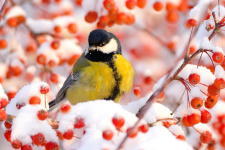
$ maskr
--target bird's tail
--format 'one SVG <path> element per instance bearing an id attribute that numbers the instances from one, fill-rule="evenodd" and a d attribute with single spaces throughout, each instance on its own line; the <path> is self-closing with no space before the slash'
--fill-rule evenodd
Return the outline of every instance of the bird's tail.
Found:
<path id="1" fill-rule="evenodd" d="M 49 112 L 50 112 L 61 105 L 62 103 L 66 101 L 65 99 L 57 103 L 56 104 L 56 99 L 55 99 L 48 103 L 49 105 L 48 113 Z"/>

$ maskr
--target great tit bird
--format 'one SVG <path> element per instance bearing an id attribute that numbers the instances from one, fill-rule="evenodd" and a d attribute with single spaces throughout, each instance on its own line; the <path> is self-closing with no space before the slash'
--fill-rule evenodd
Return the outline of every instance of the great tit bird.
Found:
<path id="1" fill-rule="evenodd" d="M 64 83 L 62 88 L 59 91 L 55 99 L 49 103 L 49 111 L 50 111 L 58 106 L 66 99 L 72 104 L 74 105 L 80 102 L 84 102 L 99 99 L 109 100 L 113 100 L 118 103 L 123 95 L 131 89 L 133 82 L 133 77 L 134 73 L 133 69 L 131 65 L 122 55 L 121 47 L 119 39 L 113 34 L 104 30 L 100 29 L 96 29 L 91 32 L 88 38 L 89 45 L 81 56 L 76 62 L 73 67 L 72 73 L 68 76 Z"/>

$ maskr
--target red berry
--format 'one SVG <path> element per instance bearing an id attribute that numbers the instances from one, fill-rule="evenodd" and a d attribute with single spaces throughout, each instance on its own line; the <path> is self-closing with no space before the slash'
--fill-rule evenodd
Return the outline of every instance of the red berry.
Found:
<path id="1" fill-rule="evenodd" d="M 11 142 L 11 130 L 6 130 L 4 133 L 4 135 L 5 139 L 9 142 Z"/>
<path id="2" fill-rule="evenodd" d="M 218 96 L 211 96 L 209 95 L 206 100 L 204 104 L 206 108 L 210 109 L 216 104 L 218 100 Z"/>
<path id="3" fill-rule="evenodd" d="M 73 65 L 77 60 L 80 56 L 80 54 L 75 54 L 71 56 L 67 61 L 67 62 L 69 65 Z"/>
<path id="4" fill-rule="evenodd" d="M 56 66 L 57 64 L 55 60 L 49 60 L 48 65 L 48 66 L 52 68 Z"/>
<path id="5" fill-rule="evenodd" d="M 116 23 L 120 25 L 124 24 L 127 18 L 126 14 L 122 12 L 121 12 L 117 14 L 116 17 Z"/>
<path id="6" fill-rule="evenodd" d="M 172 12 L 167 12 L 166 19 L 169 23 L 177 23 L 179 20 L 179 15 L 177 11 L 170 11 Z"/>
<path id="7" fill-rule="evenodd" d="M 223 136 L 220 141 L 221 146 L 224 148 L 225 148 L 225 136 Z"/>
<path id="8" fill-rule="evenodd" d="M 209 111 L 205 110 L 201 110 L 201 123 L 207 123 L 211 121 L 212 117 Z"/>
<path id="9" fill-rule="evenodd" d="M 68 28 L 68 31 L 73 34 L 77 33 L 78 29 L 78 28 L 76 23 L 70 23 L 67 28 Z"/>
<path id="10" fill-rule="evenodd" d="M 112 123 L 113 123 L 117 130 L 121 130 L 120 129 L 124 124 L 125 122 L 124 118 L 116 115 L 112 118 Z"/>
<path id="11" fill-rule="evenodd" d="M 102 15 L 99 19 L 99 23 L 103 26 L 106 26 L 109 22 L 109 17 L 105 15 L 103 17 Z"/>
<path id="12" fill-rule="evenodd" d="M 151 76 L 147 76 L 145 77 L 144 78 L 144 83 L 146 84 L 150 84 L 153 80 Z"/>
<path id="13" fill-rule="evenodd" d="M 6 110 L 0 109 L 0 122 L 5 121 L 7 119 L 7 115 L 5 111 Z"/>
<path id="14" fill-rule="evenodd" d="M 54 73 L 53 72 L 50 76 L 50 78 L 51 82 L 56 83 L 58 83 L 58 75 Z"/>
<path id="15" fill-rule="evenodd" d="M 85 21 L 89 23 L 92 23 L 96 21 L 98 16 L 97 12 L 95 11 L 90 11 L 86 14 L 85 19 Z"/>
<path id="16" fill-rule="evenodd" d="M 131 25 L 135 23 L 135 16 L 133 14 L 129 13 L 128 12 L 126 16 L 127 16 L 125 23 L 127 25 Z"/>
<path id="17" fill-rule="evenodd" d="M 71 105 L 66 103 L 67 104 L 62 104 L 60 107 L 61 112 L 64 113 L 68 113 L 70 111 L 71 107 Z"/>
<path id="18" fill-rule="evenodd" d="M 192 84 L 198 84 L 200 81 L 200 75 L 196 73 L 193 73 L 189 75 L 189 82 Z"/>
<path id="19" fill-rule="evenodd" d="M 11 144 L 14 149 L 18 149 L 21 148 L 22 144 L 19 140 L 14 140 L 14 142 L 13 140 Z"/>
<path id="20" fill-rule="evenodd" d="M 140 130 L 143 134 L 144 133 L 148 132 L 149 126 L 147 124 L 143 124 L 139 126 L 139 132 Z"/>
<path id="21" fill-rule="evenodd" d="M 8 100 L 5 98 L 0 98 L 0 109 L 4 108 L 8 103 Z"/>
<path id="22" fill-rule="evenodd" d="M 182 118 L 182 122 L 183 126 L 188 127 L 192 126 L 192 124 L 191 126 L 187 120 L 187 116 L 185 116 Z"/>
<path id="23" fill-rule="evenodd" d="M 32 146 L 27 144 L 28 145 L 23 145 L 21 148 L 21 150 L 32 150 Z"/>
<path id="24" fill-rule="evenodd" d="M 198 22 L 196 22 L 198 21 L 194 19 L 190 19 L 186 21 L 191 25 L 191 26 L 196 27 Z"/>
<path id="25" fill-rule="evenodd" d="M 60 131 L 56 130 L 57 135 L 59 139 L 60 140 L 64 140 L 64 139 L 63 135 Z"/>
<path id="26" fill-rule="evenodd" d="M 25 103 L 17 103 L 16 105 L 17 109 L 21 109 L 21 107 L 25 106 Z"/>
<path id="27" fill-rule="evenodd" d="M 54 31 L 57 33 L 60 33 L 62 29 L 61 28 L 61 27 L 57 25 L 54 27 Z"/>
<path id="28" fill-rule="evenodd" d="M 111 140 L 112 139 L 114 134 L 112 130 L 108 129 L 109 130 L 104 130 L 102 134 L 103 138 L 106 140 Z"/>
<path id="29" fill-rule="evenodd" d="M 14 17 L 10 18 L 7 20 L 7 25 L 10 27 L 15 27 L 19 24 L 17 24 L 17 19 Z"/>
<path id="30" fill-rule="evenodd" d="M 209 95 L 214 96 L 219 95 L 220 91 L 220 89 L 219 89 L 213 84 L 212 84 L 208 86 L 208 93 Z"/>
<path id="31" fill-rule="evenodd" d="M 12 125 L 12 123 L 7 121 L 6 122 L 5 120 L 4 125 L 7 129 L 11 129 Z"/>
<path id="32" fill-rule="evenodd" d="M 83 0 L 74 0 L 76 4 L 77 5 L 81 7 L 82 5 Z"/>
<path id="33" fill-rule="evenodd" d="M 225 136 L 225 125 L 223 123 L 221 126 L 221 123 L 218 129 L 218 130 L 220 134 L 220 135 Z"/>
<path id="34" fill-rule="evenodd" d="M 187 118 L 188 124 L 192 126 L 199 123 L 201 120 L 201 116 L 197 114 L 193 113 L 193 114 L 187 116 Z"/>
<path id="35" fill-rule="evenodd" d="M 38 111 L 37 114 L 38 119 L 43 121 L 44 120 L 48 117 L 48 112 L 42 109 L 43 110 Z"/>
<path id="36" fill-rule="evenodd" d="M 43 54 L 39 54 L 37 57 L 37 63 L 42 64 L 40 65 L 45 65 L 47 59 L 45 55 Z"/>
<path id="37" fill-rule="evenodd" d="M 185 141 L 186 139 L 184 135 L 179 135 L 175 137 L 180 140 Z"/>
<path id="38" fill-rule="evenodd" d="M 41 145 L 45 143 L 45 138 L 43 134 L 41 133 L 37 133 L 39 134 L 35 134 L 35 135 L 31 137 L 32 139 L 33 144 L 36 145 Z"/>
<path id="39" fill-rule="evenodd" d="M 198 109 L 202 107 L 203 103 L 203 100 L 201 98 L 197 97 L 193 98 L 191 101 L 191 105 L 194 109 Z"/>
<path id="40" fill-rule="evenodd" d="M 0 39 L 0 49 L 5 49 L 7 46 L 8 45 L 6 40 L 4 39 Z"/>
<path id="41" fill-rule="evenodd" d="M 205 20 L 207 20 L 211 17 L 212 13 L 210 10 L 208 10 L 206 15 Z"/>
<path id="42" fill-rule="evenodd" d="M 77 118 L 74 125 L 74 128 L 83 128 L 85 125 L 84 120 L 81 118 Z"/>
<path id="43" fill-rule="evenodd" d="M 60 41 L 59 40 L 55 40 L 51 42 L 51 48 L 55 50 L 59 48 L 60 46 Z"/>
<path id="44" fill-rule="evenodd" d="M 134 89 L 134 93 L 136 96 L 140 96 L 140 90 L 141 92 L 140 87 L 135 87 Z"/>
<path id="45" fill-rule="evenodd" d="M 57 143 L 53 142 L 47 142 L 45 146 L 45 149 L 48 150 L 59 150 L 59 145 Z"/>
<path id="46" fill-rule="evenodd" d="M 177 9 L 177 6 L 174 4 L 170 2 L 167 2 L 166 5 L 166 9 L 169 13 L 169 11 L 173 11 Z"/>
<path id="47" fill-rule="evenodd" d="M 216 78 L 214 81 L 214 86 L 215 84 L 216 88 L 221 89 L 225 88 L 225 80 L 222 78 Z"/>
<path id="48" fill-rule="evenodd" d="M 207 144 L 211 141 L 212 137 L 212 135 L 209 131 L 205 131 L 201 133 L 200 137 L 200 141 L 203 143 Z"/>
<path id="49" fill-rule="evenodd" d="M 169 128 L 171 126 L 176 124 L 176 122 L 174 121 L 164 121 L 162 122 L 164 127 Z"/>
<path id="50" fill-rule="evenodd" d="M 156 1 L 153 5 L 154 10 L 157 11 L 161 11 L 163 8 L 164 7 L 162 2 L 158 1 Z"/>
<path id="51" fill-rule="evenodd" d="M 115 1 L 113 0 L 104 0 L 103 5 L 105 8 L 106 9 L 110 11 L 110 10 L 114 9 L 116 5 L 115 6 Z"/>
<path id="52" fill-rule="evenodd" d="M 136 137 L 138 133 L 138 129 L 134 128 L 132 132 L 131 131 L 132 127 L 129 127 L 127 130 L 127 134 L 130 134 L 128 136 L 131 138 L 135 138 Z"/>
<path id="53" fill-rule="evenodd" d="M 137 4 L 137 1 L 135 0 L 126 0 L 126 7 L 129 9 L 134 9 Z"/>
<path id="54" fill-rule="evenodd" d="M 32 105 L 39 104 L 41 103 L 41 99 L 40 98 L 36 96 L 32 96 L 31 98 L 30 96 L 29 103 L 30 104 Z"/>
<path id="55" fill-rule="evenodd" d="M 221 114 L 223 115 L 220 115 L 217 117 L 220 123 L 225 124 L 225 114 Z"/>
<path id="56" fill-rule="evenodd" d="M 73 130 L 71 129 L 67 130 L 66 132 L 64 132 L 63 136 L 65 139 L 70 140 L 73 138 L 74 134 Z"/>
<path id="57" fill-rule="evenodd" d="M 212 56 L 213 61 L 217 63 L 222 63 L 224 58 L 224 57 L 223 53 L 219 52 L 214 52 Z"/>
<path id="58" fill-rule="evenodd" d="M 140 8 L 144 8 L 146 6 L 147 2 L 147 0 L 137 0 L 137 6 Z"/>
<path id="59" fill-rule="evenodd" d="M 40 88 L 40 93 L 43 94 L 47 94 L 48 93 L 50 89 L 48 85 L 42 85 Z"/>

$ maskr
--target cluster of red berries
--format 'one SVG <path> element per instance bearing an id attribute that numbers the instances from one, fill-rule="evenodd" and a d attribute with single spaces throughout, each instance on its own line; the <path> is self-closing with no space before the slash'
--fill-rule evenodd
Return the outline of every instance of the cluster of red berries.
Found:
<path id="1" fill-rule="evenodd" d="M 6 125 L 7 129 L 4 134 L 5 139 L 9 142 L 10 142 L 12 147 L 15 149 L 28 150 L 32 150 L 33 148 L 31 147 L 35 145 L 38 146 L 44 146 L 46 150 L 59 150 L 59 145 L 56 143 L 51 141 L 47 142 L 45 139 L 45 137 L 42 133 L 38 133 L 34 135 L 31 136 L 32 142 L 31 144 L 27 144 L 23 145 L 21 141 L 18 139 L 11 141 L 11 133 L 12 131 L 10 125 L 11 127 L 10 123 L 6 122 L 5 123 L 5 127 Z"/>
<path id="2" fill-rule="evenodd" d="M 162 1 L 158 1 L 154 2 L 153 7 L 154 10 L 159 12 L 163 10 L 165 7 L 166 11 L 166 15 L 165 18 L 167 22 L 172 23 L 177 23 L 179 20 L 179 12 L 185 12 L 189 10 L 190 8 L 188 2 L 188 0 L 182 0 L 178 5 L 170 2 L 166 2 L 165 5 Z"/>
<path id="3" fill-rule="evenodd" d="M 9 101 L 5 98 L 1 97 L 0 100 L 0 121 L 5 121 L 7 119 L 7 115 L 4 108 L 7 106 L 8 102 Z"/>
<path id="4" fill-rule="evenodd" d="M 217 120 L 212 124 L 212 127 L 219 133 L 220 137 L 220 144 L 224 149 L 225 147 L 225 114 L 221 114 L 217 116 Z"/>
<path id="5" fill-rule="evenodd" d="M 98 28 L 104 28 L 107 26 L 111 27 L 112 26 L 115 24 L 122 25 L 124 24 L 129 25 L 133 24 L 135 21 L 135 17 L 134 15 L 130 13 L 120 12 L 117 6 L 116 7 L 116 2 L 113 0 L 104 0 L 103 4 L 104 8 L 108 11 L 108 14 L 106 15 L 98 16 L 98 13 L 95 11 L 89 11 L 85 16 L 85 21 L 89 23 L 92 23 L 98 20 L 97 25 Z M 129 9 L 133 9 L 137 6 L 140 8 L 144 8 L 147 2 L 146 0 L 127 0 L 126 3 L 126 7 Z"/>
<path id="6" fill-rule="evenodd" d="M 26 19 L 26 17 L 21 15 L 20 16 L 16 16 L 14 17 L 8 18 L 6 22 L 9 27 L 16 27 L 20 25 L 21 24 L 25 23 Z"/>
<path id="7" fill-rule="evenodd" d="M 18 139 L 12 141 L 11 138 L 12 128 L 11 130 L 12 124 L 13 123 L 6 121 L 4 123 L 5 128 L 7 129 L 4 134 L 4 136 L 8 142 L 10 142 L 13 148 L 16 149 L 27 150 L 32 150 L 32 145 L 40 146 L 44 146 L 46 150 L 59 150 L 59 145 L 57 143 L 49 141 L 48 143 L 45 139 L 45 137 L 42 133 L 38 133 L 36 134 L 31 136 L 32 142 L 31 144 L 27 144 L 23 145 L 21 141 Z M 42 109 L 37 112 L 37 118 L 41 121 L 45 120 L 48 116 L 48 112 Z M 36 103 L 36 100 L 35 101 Z"/>

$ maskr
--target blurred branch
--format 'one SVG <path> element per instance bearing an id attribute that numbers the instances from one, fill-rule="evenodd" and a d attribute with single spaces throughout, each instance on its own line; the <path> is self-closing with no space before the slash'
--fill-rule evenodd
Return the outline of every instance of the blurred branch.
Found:
<path id="1" fill-rule="evenodd" d="M 4 2 L 0 11 L 0 23 L 4 15 L 6 8 L 7 4 L 9 0 L 5 0 L 5 2 Z"/>

